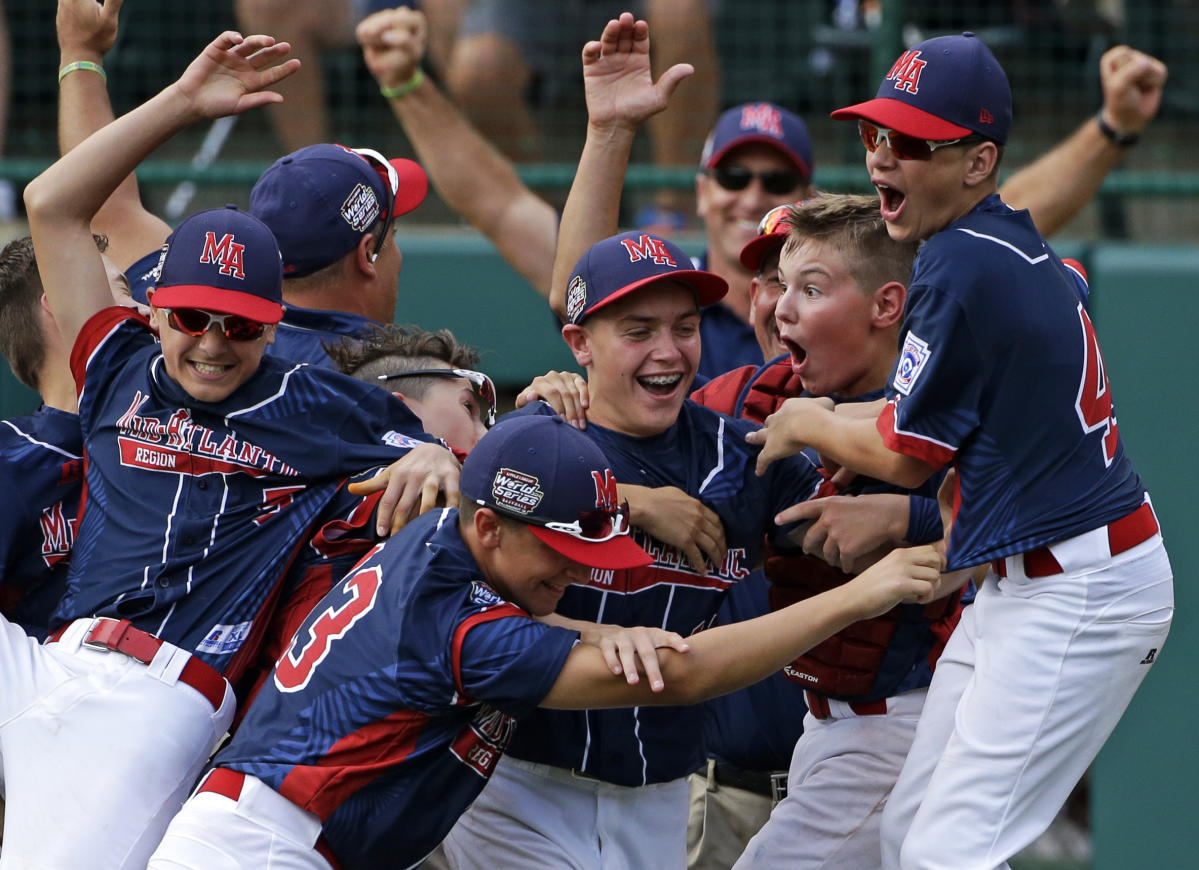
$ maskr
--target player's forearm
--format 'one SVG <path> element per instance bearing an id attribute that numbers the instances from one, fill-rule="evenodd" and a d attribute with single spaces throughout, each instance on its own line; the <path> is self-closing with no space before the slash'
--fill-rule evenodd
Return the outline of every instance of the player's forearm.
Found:
<path id="1" fill-rule="evenodd" d="M 618 228 L 620 199 L 635 130 L 621 125 L 598 127 L 589 124 L 587 136 L 573 183 L 563 210 L 554 260 L 550 305 L 559 316 L 565 320 L 566 286 L 575 265 L 592 244 L 616 233 Z"/>
<path id="2" fill-rule="evenodd" d="M 1002 184 L 998 192 L 1005 203 L 1019 209 L 1028 209 L 1035 224 L 1043 236 L 1048 237 L 1056 233 L 1077 214 L 1098 191 L 1107 175 L 1123 156 L 1123 151 L 1102 135 L 1095 119 L 1091 118 L 1062 143 L 1013 175 Z"/>
<path id="3" fill-rule="evenodd" d="M 889 450 L 877 428 L 876 419 L 831 413 L 825 416 L 827 423 L 798 434 L 798 440 L 813 447 L 824 458 L 860 474 L 898 485 L 908 489 L 914 489 L 927 480 L 934 470 L 930 465 L 916 458 Z"/>
<path id="4" fill-rule="evenodd" d="M 430 79 L 426 78 L 411 94 L 389 100 L 390 107 L 412 144 L 418 158 L 444 202 L 490 240 L 507 262 L 533 285 L 538 292 L 548 298 L 558 218 L 553 208 L 524 185 L 510 162 L 472 127 Z"/>
<path id="5" fill-rule="evenodd" d="M 96 213 L 91 222 L 93 231 L 106 234 L 109 238 L 108 255 L 121 269 L 126 268 L 148 252 L 160 246 L 170 231 L 169 225 L 146 210 L 142 204 L 136 176 L 132 171 L 121 182 Z M 58 123 L 59 154 L 66 154 L 94 133 L 113 121 L 114 117 L 106 84 L 103 78 L 89 69 L 69 73 L 60 83 Z M 80 49 L 63 49 L 60 68 L 74 61 L 85 60 L 99 64 L 104 56 Z"/>

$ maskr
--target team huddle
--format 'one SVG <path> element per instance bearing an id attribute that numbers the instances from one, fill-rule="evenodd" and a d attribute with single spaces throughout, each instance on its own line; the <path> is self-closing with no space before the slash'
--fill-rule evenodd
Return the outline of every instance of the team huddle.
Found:
<path id="1" fill-rule="evenodd" d="M 1173 616 L 1172 573 L 1149 496 L 1124 451 L 1081 265 L 1058 258 L 1045 241 L 1103 176 L 1067 154 L 1086 143 L 1119 151 L 1153 114 L 1165 68 L 1130 49 L 1105 56 L 1105 108 L 1064 145 L 998 186 L 1013 111 L 1006 73 L 974 33 L 932 38 L 903 52 L 870 99 L 832 113 L 858 125 L 874 196 L 818 192 L 806 123 L 769 102 L 735 107 L 721 115 L 705 144 L 695 192 L 709 247 L 696 261 L 665 236 L 618 229 L 621 190 L 634 136 L 693 71 L 686 63 L 651 76 L 648 24 L 624 12 L 582 49 L 588 135 L 560 220 L 484 145 L 420 71 L 425 20 L 406 7 L 369 15 L 357 28 L 366 62 L 422 159 L 434 130 L 448 135 L 427 165 L 333 144 L 311 145 L 277 160 L 250 191 L 249 207 L 203 210 L 171 228 L 140 205 L 134 170 L 187 126 L 282 102 L 273 88 L 301 67 L 286 42 L 223 32 L 165 90 L 114 120 L 100 63 L 115 35 L 120 3 L 59 0 L 63 156 L 25 188 L 30 233 L 0 253 L 0 340 L 16 375 L 42 395 L 43 407 L 0 426 L 0 464 L 12 515 L 0 558 L 0 796 L 4 797 L 0 868 L 595 868 L 999 868 L 1044 832 L 1114 728 L 1163 645 Z M 517 234 L 582 375 L 552 371 L 534 380 L 497 421 L 497 392 L 474 351 L 446 332 L 396 326 L 400 264 L 393 219 L 417 208 L 454 154 L 479 181 L 462 213 L 477 217 L 497 195 L 513 205 L 494 241 Z"/>

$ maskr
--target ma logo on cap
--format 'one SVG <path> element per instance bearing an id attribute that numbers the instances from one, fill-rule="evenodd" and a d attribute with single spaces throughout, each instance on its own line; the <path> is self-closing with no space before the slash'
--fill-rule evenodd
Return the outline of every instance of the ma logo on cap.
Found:
<path id="1" fill-rule="evenodd" d="M 621 244 L 629 254 L 629 262 L 632 263 L 651 258 L 655 264 L 677 267 L 677 263 L 665 246 L 662 240 L 647 234 L 641 234 L 637 240 L 629 238 L 619 240 Z"/>
<path id="2" fill-rule="evenodd" d="M 244 257 L 245 245 L 236 242 L 234 235 L 230 233 L 224 234 L 218 243 L 214 231 L 207 231 L 199 261 L 203 264 L 215 264 L 219 266 L 220 273 L 244 280 L 245 276 L 244 267 Z"/>
<path id="3" fill-rule="evenodd" d="M 605 468 L 602 472 L 594 470 L 590 472 L 595 486 L 596 496 L 595 507 L 603 509 L 614 509 L 619 502 L 617 482 L 610 469 Z"/>
<path id="4" fill-rule="evenodd" d="M 742 130 L 756 130 L 765 134 L 781 139 L 783 135 L 781 114 L 775 107 L 768 103 L 746 105 L 742 108 L 740 126 Z"/>
<path id="5" fill-rule="evenodd" d="M 921 52 L 917 50 L 909 50 L 900 55 L 885 78 L 893 82 L 896 90 L 906 91 L 912 94 L 917 94 L 919 89 L 919 81 L 923 68 L 927 65 L 927 61 L 920 59 Z"/>

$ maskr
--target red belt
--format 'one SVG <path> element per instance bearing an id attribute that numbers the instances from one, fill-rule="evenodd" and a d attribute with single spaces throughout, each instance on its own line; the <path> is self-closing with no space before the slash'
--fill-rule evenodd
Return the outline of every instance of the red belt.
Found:
<path id="1" fill-rule="evenodd" d="M 1114 556 L 1124 552 L 1144 542 L 1159 532 L 1159 526 L 1150 504 L 1146 502 L 1139 508 L 1121 518 L 1114 521 L 1106 527 L 1110 554 Z M 1048 547 L 1041 547 L 1024 553 L 1024 575 L 1031 578 L 1049 576 L 1062 573 L 1063 569 Z M 1007 577 L 1005 559 L 997 559 L 991 565 L 1000 577 Z"/>
<path id="2" fill-rule="evenodd" d="M 120 652 L 144 664 L 149 664 L 164 642 L 162 639 L 136 628 L 127 620 L 119 620 L 108 618 L 98 618 L 80 644 L 86 647 Z M 219 710 L 224 700 L 227 683 L 224 678 L 208 665 L 192 655 L 177 679 L 200 692 L 215 710 Z M 68 623 L 49 635 L 47 642 L 58 642 L 72 623 Z"/>
<path id="3" fill-rule="evenodd" d="M 197 790 L 197 793 L 208 792 L 213 792 L 235 801 L 239 799 L 245 779 L 244 773 L 226 768 L 217 767 L 211 770 Z"/>
<path id="4" fill-rule="evenodd" d="M 811 692 L 805 691 L 806 702 L 811 713 L 818 719 L 826 719 L 831 718 L 829 699 L 824 696 Z M 857 715 L 885 715 L 887 711 L 886 699 L 861 702 L 847 702 L 847 706 Z"/>
<path id="5" fill-rule="evenodd" d="M 226 768 L 217 767 L 212 769 L 197 789 L 196 793 L 210 792 L 218 794 L 236 802 L 239 800 L 246 776 L 244 773 Z M 314 846 L 314 850 L 323 856 L 335 870 L 342 870 L 342 866 L 322 835 Z"/>

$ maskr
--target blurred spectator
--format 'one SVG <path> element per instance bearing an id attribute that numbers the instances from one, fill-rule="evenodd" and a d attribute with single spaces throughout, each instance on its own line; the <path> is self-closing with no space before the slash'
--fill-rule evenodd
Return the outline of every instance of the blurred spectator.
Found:
<path id="1" fill-rule="evenodd" d="M 607 20 L 629 9 L 649 22 L 654 32 L 655 67 L 666 68 L 683 61 L 693 64 L 696 72 L 680 88 L 670 109 L 651 120 L 649 127 L 654 164 L 661 166 L 695 166 L 704 140 L 715 119 L 719 100 L 719 65 L 712 24 L 716 0 L 602 0 L 560 0 L 551 4 L 525 0 L 474 0 L 465 11 L 462 28 L 451 52 L 445 78 L 447 89 L 468 118 L 506 155 L 517 162 L 542 160 L 542 136 L 529 106 L 533 97 L 549 102 L 568 86 L 577 90 L 580 83 L 578 47 L 602 29 Z M 638 217 L 637 223 L 663 231 L 682 229 L 689 221 L 690 193 L 664 189 L 655 195 L 654 207 Z M 429 0 L 423 6 L 431 10 L 439 0 Z M 430 22 L 430 34 L 437 32 L 434 22 Z"/>

